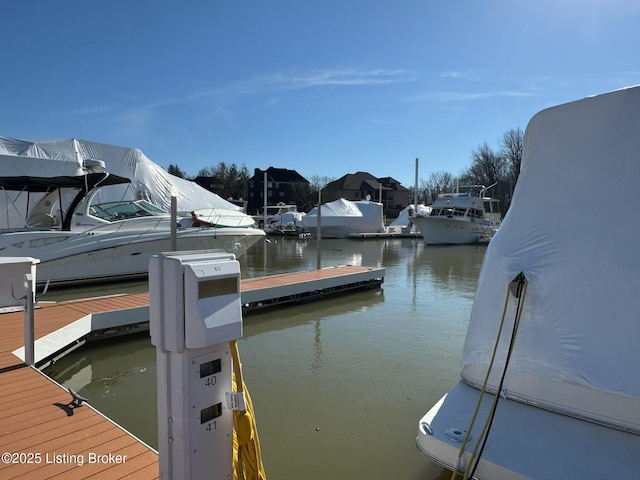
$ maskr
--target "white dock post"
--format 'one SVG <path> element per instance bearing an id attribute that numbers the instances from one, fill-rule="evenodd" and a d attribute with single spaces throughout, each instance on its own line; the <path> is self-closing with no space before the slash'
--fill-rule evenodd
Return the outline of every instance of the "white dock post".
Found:
<path id="1" fill-rule="evenodd" d="M 321 266 L 321 190 L 323 189 L 319 189 L 318 194 L 317 218 L 316 233 L 316 238 L 317 260 L 317 268 L 319 271 L 322 267 Z"/>
<path id="2" fill-rule="evenodd" d="M 35 302 L 33 286 L 33 279 L 31 274 L 27 273 L 24 277 L 24 300 L 25 304 L 24 311 L 24 321 L 25 363 L 30 366 L 34 366 L 35 362 L 35 346 L 34 323 L 34 304 Z"/>
<path id="3" fill-rule="evenodd" d="M 174 187 L 172 189 L 171 201 L 170 205 L 171 225 L 171 251 L 177 251 L 177 199 Z"/>

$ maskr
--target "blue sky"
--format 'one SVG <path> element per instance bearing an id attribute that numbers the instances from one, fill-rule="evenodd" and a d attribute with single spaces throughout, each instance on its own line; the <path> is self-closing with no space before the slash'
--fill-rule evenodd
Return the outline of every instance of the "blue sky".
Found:
<path id="1" fill-rule="evenodd" d="M 420 178 L 426 179 L 434 170 L 457 174 L 470 165 L 472 152 L 484 143 L 497 150 L 502 134 L 513 128 L 524 128 L 531 117 L 546 107 L 640 83 L 640 3 L 635 0 L 451 0 L 447 1 L 307 0 L 265 0 L 243 1 L 206 0 L 2 1 L 3 26 L 0 30 L 0 136 L 31 140 L 73 138 L 137 148 L 163 167 L 176 163 L 190 175 L 223 161 L 261 170 L 270 166 L 295 169 L 309 179 L 315 175 L 335 178 L 362 170 L 379 177 L 392 176 L 407 186 L 414 185 L 415 158 L 420 158 Z"/>

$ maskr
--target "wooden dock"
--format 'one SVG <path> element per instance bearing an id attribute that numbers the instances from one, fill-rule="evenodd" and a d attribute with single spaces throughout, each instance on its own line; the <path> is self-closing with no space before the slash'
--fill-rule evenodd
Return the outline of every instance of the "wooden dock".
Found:
<path id="1" fill-rule="evenodd" d="M 111 479 L 115 478 L 154 479 L 159 476 L 156 452 L 120 427 L 87 405 L 74 408 L 71 395 L 63 388 L 36 369 L 26 365 L 11 352 L 23 345 L 23 313 L 17 312 L 0 316 L 0 426 L 0 479 L 22 478 L 29 479 Z M 148 301 L 148 294 L 143 294 L 45 305 L 35 312 L 35 333 L 36 339 L 51 333 L 90 313 L 135 307 Z"/>
<path id="2" fill-rule="evenodd" d="M 88 405 L 75 406 L 68 391 L 35 368 L 25 365 L 18 355 L 23 345 L 23 312 L 0 314 L 0 479 L 45 479 L 155 479 L 159 477 L 157 452 Z M 134 326 L 145 314 L 148 320 L 149 293 L 130 295 L 122 295 L 41 305 L 35 312 L 36 364 L 41 363 L 60 352 L 57 347 L 68 341 L 77 341 L 94 328 L 108 330 L 130 321 Z M 249 308 L 260 308 L 309 299 L 356 288 L 372 288 L 381 285 L 385 269 L 345 266 L 292 274 L 241 280 L 242 301 Z"/>

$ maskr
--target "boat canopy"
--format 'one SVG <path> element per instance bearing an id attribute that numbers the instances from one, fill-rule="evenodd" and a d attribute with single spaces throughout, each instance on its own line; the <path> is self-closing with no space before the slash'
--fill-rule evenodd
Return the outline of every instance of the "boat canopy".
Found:
<path id="1" fill-rule="evenodd" d="M 31 193 L 42 192 L 47 192 L 61 188 L 73 188 L 84 189 L 88 191 L 99 185 L 104 186 L 124 184 L 130 183 L 130 179 L 111 174 L 101 173 L 90 173 L 85 175 L 73 176 L 44 177 L 26 176 L 0 177 L 0 188 L 10 191 L 22 191 Z"/>
<path id="2" fill-rule="evenodd" d="M 172 175 L 150 159 L 140 149 L 123 147 L 77 139 L 61 139 L 32 141 L 15 139 L 0 136 L 0 170 L 4 176 L 72 176 L 86 173 L 98 165 L 104 165 L 104 169 L 110 173 L 131 179 L 130 190 L 114 188 L 109 193 L 100 192 L 101 201 L 114 201 L 122 199 L 122 195 L 127 190 L 134 199 L 143 199 L 166 211 L 170 211 L 172 194 L 176 196 L 178 211 L 188 211 L 211 208 L 238 211 L 242 208 L 203 188 L 194 182 Z M 3 215 L 0 211 L 0 227 L 2 227 Z"/>
<path id="3" fill-rule="evenodd" d="M 487 249 L 480 275 L 462 358 L 462 378 L 471 385 L 482 386 L 499 330 L 503 327 L 494 367 L 489 380 L 490 389 L 535 405 L 631 431 L 640 432 L 640 382 L 634 370 L 640 363 L 640 319 L 638 303 L 640 288 L 640 251 L 637 232 L 629 209 L 612 207 L 606 195 L 614 195 L 618 205 L 639 205 L 640 197 L 637 181 L 640 176 L 640 85 L 543 110 L 532 118 L 525 131 L 521 168 L 510 209 Z M 522 273 L 527 282 L 518 329 L 514 331 L 518 300 L 509 291 L 510 283 Z M 592 199 L 587 207 L 576 199 Z M 499 381 L 506 367 L 504 382 Z M 503 315 L 506 297 L 509 302 Z"/>

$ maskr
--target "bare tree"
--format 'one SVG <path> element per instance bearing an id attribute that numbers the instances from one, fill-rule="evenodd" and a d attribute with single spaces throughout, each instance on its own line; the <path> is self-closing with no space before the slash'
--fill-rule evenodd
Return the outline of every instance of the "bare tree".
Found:
<path id="1" fill-rule="evenodd" d="M 310 191 L 311 199 L 310 199 L 313 204 L 317 203 L 318 191 L 325 187 L 328 184 L 335 180 L 335 178 L 326 176 L 312 175 L 310 182 Z"/>
<path id="2" fill-rule="evenodd" d="M 453 175 L 449 172 L 437 171 L 432 173 L 426 181 L 421 178 L 418 197 L 424 199 L 426 204 L 432 204 L 438 196 L 439 194 L 450 191 L 454 188 L 455 182 Z"/>
<path id="3" fill-rule="evenodd" d="M 510 185 L 510 193 L 509 197 L 511 197 L 520 173 L 521 164 L 523 149 L 523 134 L 522 129 L 519 128 L 510 130 L 504 134 L 501 143 L 501 154 L 504 158 L 506 163 L 506 179 Z"/>
<path id="4" fill-rule="evenodd" d="M 486 142 L 472 153 L 472 163 L 463 176 L 466 182 L 475 184 L 488 186 L 505 179 L 506 169 L 506 159 L 499 153 L 493 152 Z"/>

